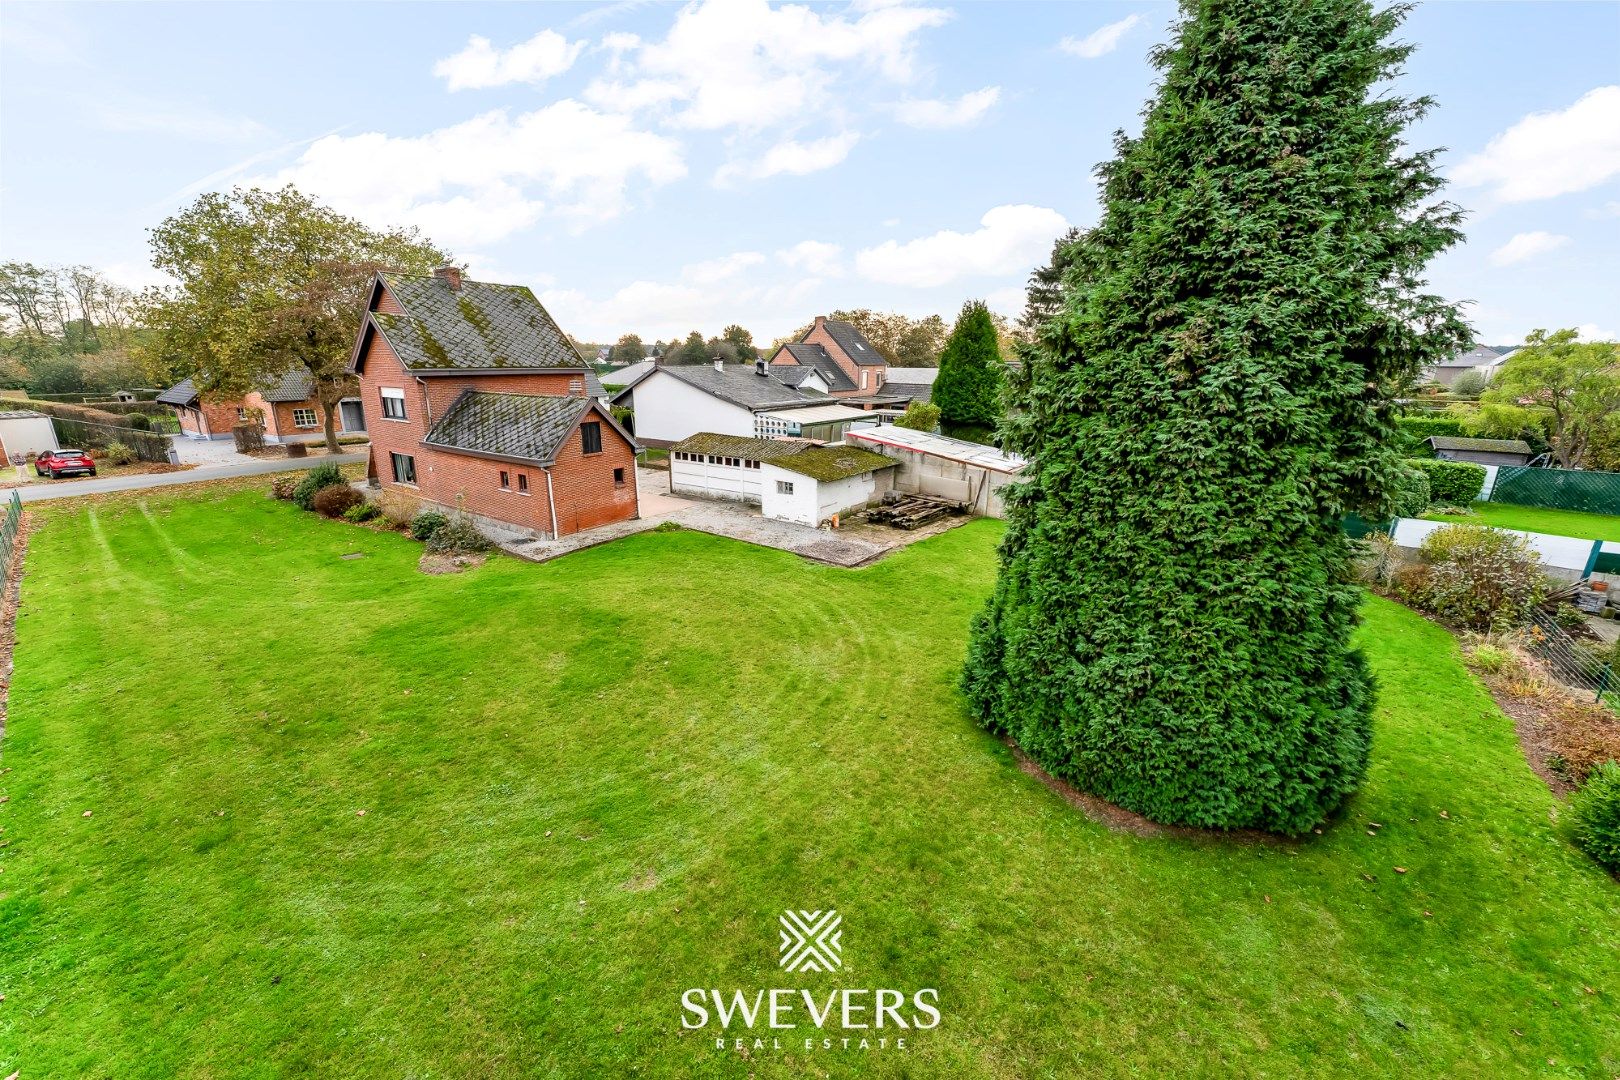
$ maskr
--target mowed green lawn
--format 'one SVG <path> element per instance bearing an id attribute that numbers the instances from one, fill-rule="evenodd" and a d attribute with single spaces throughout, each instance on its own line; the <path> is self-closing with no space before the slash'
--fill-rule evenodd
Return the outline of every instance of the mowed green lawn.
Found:
<path id="1" fill-rule="evenodd" d="M 1170 1075 L 1612 1076 L 1620 1072 L 1620 886 L 1569 846 L 1552 823 L 1557 804 L 1522 761 L 1510 725 L 1460 665 L 1450 637 L 1402 608 L 1371 600 L 1363 637 L 1383 685 L 1373 774 L 1345 817 L 1305 843 L 1138 837 L 1096 825 L 1034 779 L 964 714 L 954 683 L 970 617 L 991 585 L 998 525 L 976 522 L 854 573 L 695 533 L 648 533 L 538 566 L 503 558 L 459 577 L 419 575 L 417 544 L 304 514 L 253 492 L 48 510 L 28 556 L 0 804 L 0 1076 L 49 1077 L 987 1076 Z M 940 1026 L 909 1034 L 907 1050 L 802 1049 L 806 1028 L 777 1032 L 785 1049 L 716 1050 L 714 1031 L 681 1032 L 683 990 L 777 987 L 939 989 Z M 837 908 L 844 920 L 842 972 L 792 975 L 776 969 L 777 915 L 785 908 Z"/>
<path id="2" fill-rule="evenodd" d="M 1467 515 L 1428 514 L 1423 516 L 1436 520 L 1456 521 L 1593 540 L 1620 540 L 1620 517 L 1575 511 L 1486 502 L 1472 504 Z"/>

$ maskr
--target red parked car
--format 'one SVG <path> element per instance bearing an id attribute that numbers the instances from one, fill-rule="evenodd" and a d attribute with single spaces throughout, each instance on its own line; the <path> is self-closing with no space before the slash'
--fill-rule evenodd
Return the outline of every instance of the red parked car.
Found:
<path id="1" fill-rule="evenodd" d="M 53 479 L 68 475 L 97 475 L 96 465 L 91 457 L 82 451 L 71 449 L 60 449 L 38 456 L 35 463 L 37 476 L 49 475 Z"/>

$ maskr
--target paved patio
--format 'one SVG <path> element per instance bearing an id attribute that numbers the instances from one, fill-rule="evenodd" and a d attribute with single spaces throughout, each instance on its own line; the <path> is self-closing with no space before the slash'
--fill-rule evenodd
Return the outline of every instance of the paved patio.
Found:
<path id="1" fill-rule="evenodd" d="M 668 471 L 637 468 L 637 475 L 642 515 L 639 520 L 617 523 L 552 541 L 540 538 L 499 540 L 502 549 L 521 558 L 539 562 L 655 528 L 667 521 L 686 528 L 794 553 L 815 561 L 848 568 L 867 564 L 894 550 L 961 523 L 967 518 L 948 518 L 933 528 L 906 531 L 874 526 L 857 526 L 837 532 L 763 518 L 758 508 L 739 503 L 672 495 L 668 490 Z"/>

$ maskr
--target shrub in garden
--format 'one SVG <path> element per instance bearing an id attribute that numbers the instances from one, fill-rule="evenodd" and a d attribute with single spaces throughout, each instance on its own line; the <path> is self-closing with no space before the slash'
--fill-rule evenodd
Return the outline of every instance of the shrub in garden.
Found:
<path id="1" fill-rule="evenodd" d="M 375 504 L 368 501 L 361 501 L 348 509 L 343 515 L 346 520 L 355 523 L 365 523 L 382 516 L 382 511 Z"/>
<path id="2" fill-rule="evenodd" d="M 1393 514 L 1398 517 L 1418 517 L 1426 511 L 1431 501 L 1430 483 L 1427 474 L 1421 470 L 1409 467 L 1400 469 L 1396 474 L 1391 491 Z"/>
<path id="3" fill-rule="evenodd" d="M 894 422 L 895 426 L 927 432 L 933 432 L 939 429 L 941 411 L 939 407 L 928 402 L 914 401 L 909 403 L 903 415 Z"/>
<path id="4" fill-rule="evenodd" d="M 294 493 L 299 482 L 298 477 L 282 475 L 274 478 L 270 492 L 272 498 L 283 500 L 290 500 L 294 497 Z"/>
<path id="5" fill-rule="evenodd" d="M 377 505 L 382 515 L 394 528 L 408 528 L 421 511 L 420 500 L 402 492 L 391 490 L 384 490 L 378 496 Z"/>
<path id="6" fill-rule="evenodd" d="M 1571 799 L 1571 814 L 1574 824 L 1575 844 L 1612 873 L 1620 873 L 1620 764 L 1610 761 L 1602 764 L 1593 770 Z"/>
<path id="7" fill-rule="evenodd" d="M 145 431 L 153 430 L 154 425 L 151 418 L 141 413 L 130 413 L 123 418 L 125 426 L 133 429 Z"/>
<path id="8" fill-rule="evenodd" d="M 427 540 L 426 548 L 430 553 L 451 555 L 462 554 L 474 554 L 488 551 L 494 546 L 465 516 L 457 515 L 436 529 Z"/>
<path id="9" fill-rule="evenodd" d="M 1424 108 L 1389 88 L 1411 48 L 1393 39 L 1406 9 L 1339 0 L 1184 5 L 1171 42 L 1153 52 L 1157 89 L 1135 137 L 1118 137 L 1116 158 L 1100 167 L 1105 205 L 1100 221 L 1069 246 L 1073 265 L 1063 274 L 1063 310 L 1023 352 L 999 445 L 1031 461 L 1009 493 L 995 592 L 973 625 L 962 691 L 982 725 L 1013 740 L 1046 770 L 1158 822 L 1303 833 L 1332 813 L 1360 784 L 1368 766 L 1373 688 L 1364 657 L 1351 644 L 1362 591 L 1353 583 L 1343 513 L 1385 507 L 1397 465 L 1391 389 L 1464 346 L 1471 334 L 1454 306 L 1420 289 L 1425 262 L 1458 241 L 1457 214 L 1431 197 L 1441 184 L 1431 153 L 1406 145 L 1405 125 Z"/>
<path id="10" fill-rule="evenodd" d="M 312 500 L 312 508 L 325 517 L 334 518 L 345 516 L 348 511 L 364 503 L 364 496 L 346 483 L 338 483 L 318 490 Z"/>
<path id="11" fill-rule="evenodd" d="M 448 524 L 449 518 L 440 511 L 429 510 L 418 514 L 410 523 L 410 533 L 413 538 L 420 541 L 430 540 L 435 534 Z"/>
<path id="12" fill-rule="evenodd" d="M 95 453 L 100 462 L 109 465 L 128 465 L 134 463 L 138 458 L 136 452 L 128 446 L 120 442 L 113 442 Z"/>
<path id="13" fill-rule="evenodd" d="M 1465 524 L 1449 524 L 1427 535 L 1418 550 L 1420 563 L 1403 569 L 1396 576 L 1396 592 L 1406 601 L 1449 622 L 1479 630 L 1514 627 L 1526 621 L 1531 610 L 1547 594 L 1548 582 L 1540 568 L 1540 558 L 1526 537 L 1504 530 Z"/>
<path id="14" fill-rule="evenodd" d="M 332 464 L 321 464 L 310 470 L 296 486 L 292 496 L 293 501 L 303 509 L 308 510 L 313 509 L 313 500 L 316 493 L 325 488 L 344 483 L 340 468 Z"/>
<path id="15" fill-rule="evenodd" d="M 1432 502 L 1465 507 L 1474 501 L 1480 494 L 1487 474 L 1484 466 L 1471 462 L 1413 458 L 1408 460 L 1406 464 L 1423 472 L 1428 479 Z"/>

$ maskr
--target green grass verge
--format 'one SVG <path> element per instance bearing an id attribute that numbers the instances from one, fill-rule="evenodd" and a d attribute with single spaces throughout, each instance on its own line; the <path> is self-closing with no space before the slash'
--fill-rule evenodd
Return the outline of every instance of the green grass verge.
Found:
<path id="1" fill-rule="evenodd" d="M 1467 515 L 1425 514 L 1431 520 L 1457 521 L 1594 540 L 1620 540 L 1620 517 L 1583 512 L 1485 502 L 1472 504 Z"/>
<path id="2" fill-rule="evenodd" d="M 1363 639 L 1383 687 L 1372 773 L 1344 819 L 1300 844 L 1134 837 L 1098 826 L 1017 768 L 1010 752 L 968 720 L 953 686 L 970 619 L 992 583 L 997 525 L 975 522 L 853 573 L 689 531 L 643 534 L 538 566 L 503 558 L 456 577 L 417 574 L 418 544 L 298 512 L 257 492 L 203 489 L 51 510 L 30 546 L 0 793 L 0 1077 L 535 1076 L 1613 1075 L 1620 1071 L 1620 888 L 1555 832 L 1555 801 L 1523 763 L 1509 723 L 1462 667 L 1450 636 L 1400 607 L 1369 600 Z M 747 1061 L 678 1026 L 684 988 L 797 986 L 938 987 L 943 1023 L 902 1052 L 756 1050 Z M 843 972 L 794 976 L 776 970 L 775 916 L 785 908 L 836 907 L 845 917 Z"/>

